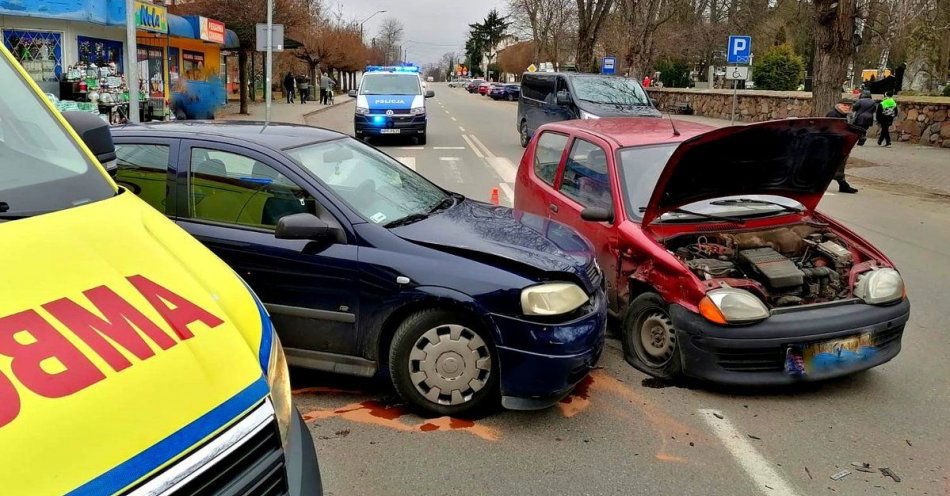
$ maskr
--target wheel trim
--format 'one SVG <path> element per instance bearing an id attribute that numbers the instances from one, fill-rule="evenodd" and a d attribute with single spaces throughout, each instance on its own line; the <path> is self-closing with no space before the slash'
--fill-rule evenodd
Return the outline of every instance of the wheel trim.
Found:
<path id="1" fill-rule="evenodd" d="M 673 358 L 676 346 L 676 340 L 674 328 L 670 319 L 664 312 L 654 311 L 644 316 L 640 322 L 638 336 L 642 358 L 651 366 L 663 366 Z"/>
<path id="2" fill-rule="evenodd" d="M 526 144 L 529 140 L 529 138 L 527 130 L 526 123 L 522 122 L 520 131 L 522 144 Z"/>
<path id="3" fill-rule="evenodd" d="M 410 380 L 418 392 L 431 402 L 442 405 L 458 405 L 470 401 L 476 393 L 486 386 L 491 370 L 491 357 L 489 348 L 483 339 L 476 333 L 467 327 L 456 324 L 447 324 L 429 329 L 418 338 L 412 347 L 408 362 Z"/>

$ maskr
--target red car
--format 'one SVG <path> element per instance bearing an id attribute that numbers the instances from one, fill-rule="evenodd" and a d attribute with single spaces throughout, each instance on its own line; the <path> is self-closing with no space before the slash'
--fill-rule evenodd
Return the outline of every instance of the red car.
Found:
<path id="1" fill-rule="evenodd" d="M 498 83 L 493 83 L 483 82 L 478 86 L 477 91 L 480 95 L 487 95 L 493 85 L 497 84 Z"/>
<path id="2" fill-rule="evenodd" d="M 793 119 L 717 129 L 692 123 L 652 118 L 615 118 L 558 122 L 542 126 L 528 144 L 517 175 L 514 207 L 572 225 L 592 242 L 605 277 L 610 311 L 622 319 L 620 330 L 625 359 L 635 367 L 658 378 L 696 377 L 731 384 L 780 384 L 838 376 L 882 364 L 898 354 L 910 307 L 901 277 L 884 254 L 849 229 L 816 210 L 824 191 L 860 136 L 842 119 Z"/>

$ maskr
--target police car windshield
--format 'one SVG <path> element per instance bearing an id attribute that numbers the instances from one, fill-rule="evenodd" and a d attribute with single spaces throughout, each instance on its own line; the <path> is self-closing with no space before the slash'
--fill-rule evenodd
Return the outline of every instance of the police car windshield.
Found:
<path id="1" fill-rule="evenodd" d="M 100 168 L 85 155 L 40 99 L 16 70 L 5 54 L 0 54 L 0 115 L 0 208 L 0 222 L 22 218 L 63 209 L 108 198 L 116 193 Z"/>
<path id="2" fill-rule="evenodd" d="M 577 98 L 589 102 L 603 104 L 628 105 L 649 105 L 648 100 L 642 87 L 635 81 L 619 77 L 587 76 L 574 76 L 571 81 Z"/>
<path id="3" fill-rule="evenodd" d="M 416 74 L 409 73 L 407 74 L 364 74 L 359 93 L 362 95 L 417 95 L 421 94 L 421 90 L 419 78 Z"/>

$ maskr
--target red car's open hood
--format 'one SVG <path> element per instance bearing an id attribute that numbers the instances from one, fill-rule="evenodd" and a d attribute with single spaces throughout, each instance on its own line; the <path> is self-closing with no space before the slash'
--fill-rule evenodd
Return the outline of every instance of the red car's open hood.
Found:
<path id="1" fill-rule="evenodd" d="M 811 211 L 817 206 L 825 190 L 859 138 L 858 130 L 841 119 L 810 118 L 771 121 L 749 125 L 720 128 L 683 141 L 670 158 L 660 176 L 643 217 L 643 224 L 648 225 L 664 213 L 697 201 L 735 195 L 771 194 L 795 199 Z"/>

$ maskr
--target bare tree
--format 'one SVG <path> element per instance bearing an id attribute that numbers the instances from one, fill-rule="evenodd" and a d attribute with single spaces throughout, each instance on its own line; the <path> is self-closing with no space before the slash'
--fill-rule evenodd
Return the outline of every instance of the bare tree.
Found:
<path id="1" fill-rule="evenodd" d="M 855 0 L 814 0 L 815 38 L 815 56 L 813 64 L 813 114 L 822 116 L 837 103 L 840 98 L 847 73 L 848 63 L 854 53 L 855 41 L 855 20 L 858 16 L 858 9 Z"/>
<path id="2" fill-rule="evenodd" d="M 404 28 L 401 22 L 394 18 L 390 17 L 385 19 L 380 28 L 378 36 L 376 40 L 378 46 L 384 55 L 385 63 L 390 64 L 397 62 L 401 59 L 401 44 Z"/>
<path id="3" fill-rule="evenodd" d="M 594 48 L 605 19 L 613 4 L 613 0 L 577 0 L 577 29 L 576 64 L 579 71 L 593 72 L 597 70 L 597 65 L 593 54 Z"/>

